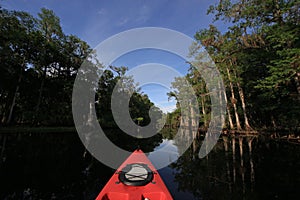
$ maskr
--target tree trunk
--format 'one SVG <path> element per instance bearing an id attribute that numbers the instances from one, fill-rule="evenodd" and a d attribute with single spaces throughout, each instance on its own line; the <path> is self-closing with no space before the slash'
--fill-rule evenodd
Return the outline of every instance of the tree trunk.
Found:
<path id="1" fill-rule="evenodd" d="M 222 109 L 224 104 L 224 103 L 227 104 L 227 101 L 225 99 L 225 95 L 223 100 L 222 94 L 223 95 L 225 93 L 223 92 L 227 90 L 221 86 L 221 82 L 219 79 L 218 84 L 219 91 L 218 93 L 220 101 L 219 103 L 221 104 L 219 104 L 220 110 L 220 115 L 221 115 L 220 117 L 222 125 L 221 124 L 222 132 L 226 125 L 226 110 L 224 110 Z M 226 102 L 222 102 L 224 101 Z"/>
<path id="2" fill-rule="evenodd" d="M 16 102 L 16 101 L 18 94 L 20 86 L 22 79 L 23 71 L 23 67 L 21 67 L 21 72 L 20 72 L 16 88 L 14 94 L 13 99 L 11 104 L 9 113 L 6 123 L 7 124 L 11 123 L 11 119 L 12 119 L 13 112 Z"/>
<path id="3" fill-rule="evenodd" d="M 233 84 L 232 82 L 230 73 L 228 68 L 227 67 L 227 72 L 230 86 L 231 94 L 231 100 L 234 110 L 236 121 L 237 130 L 241 130 L 242 129 L 241 126 L 238 113 L 236 104 L 237 102 L 237 100 L 235 98 Z"/>
<path id="4" fill-rule="evenodd" d="M 273 126 L 273 129 L 276 130 L 277 129 L 277 125 L 275 119 L 273 115 L 271 115 L 270 119 L 271 117 L 271 122 Z"/>
<path id="5" fill-rule="evenodd" d="M 198 123 L 197 119 L 196 121 L 197 118 L 194 106 L 193 107 L 194 103 L 190 103 L 191 111 L 191 119 L 190 117 L 191 121 L 191 130 L 195 131 Z"/>
<path id="6" fill-rule="evenodd" d="M 14 95 L 10 108 L 9 114 L 7 119 L 6 124 L 10 124 L 11 122 L 13 112 L 16 102 L 16 100 L 19 90 L 20 85 L 19 87 L 19 80 L 18 83 L 16 87 Z"/>
<path id="7" fill-rule="evenodd" d="M 300 72 L 297 72 L 296 75 L 295 79 L 297 92 L 298 94 L 297 98 L 300 102 Z"/>
<path id="8" fill-rule="evenodd" d="M 231 113 L 230 110 L 230 106 L 229 106 L 227 97 L 226 90 L 222 91 L 224 92 L 224 95 L 226 106 L 228 117 L 229 125 L 231 130 L 235 129 L 234 128 L 234 125 L 232 119 Z"/>
<path id="9" fill-rule="evenodd" d="M 205 96 L 204 95 L 201 99 L 202 111 L 204 123 L 204 127 L 207 128 L 208 126 L 206 113 L 205 106 L 205 101 L 204 100 Z"/>
<path id="10" fill-rule="evenodd" d="M 237 83 L 239 94 L 241 101 L 243 112 L 245 127 L 246 130 L 252 130 L 252 129 L 249 123 L 247 114 L 246 110 L 246 106 L 244 94 L 243 90 L 239 82 L 237 80 Z"/>
<path id="11" fill-rule="evenodd" d="M 43 74 L 42 79 L 39 91 L 38 101 L 36 107 L 35 111 L 34 124 L 37 122 L 37 118 L 39 117 L 39 112 L 42 99 L 43 91 L 46 77 L 47 69 L 46 65 L 43 72 Z"/>
<path id="12" fill-rule="evenodd" d="M 222 136 L 224 147 L 225 152 L 229 151 L 228 150 L 228 140 L 227 136 Z"/>

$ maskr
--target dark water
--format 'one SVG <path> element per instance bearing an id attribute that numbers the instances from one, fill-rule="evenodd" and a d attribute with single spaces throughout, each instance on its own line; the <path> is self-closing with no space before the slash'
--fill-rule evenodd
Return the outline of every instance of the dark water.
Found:
<path id="1" fill-rule="evenodd" d="M 261 137 L 237 137 L 233 138 L 223 137 L 208 156 L 200 160 L 196 155 L 200 145 L 196 142 L 175 162 L 159 171 L 174 199 L 295 199 L 299 199 L 300 193 L 300 146 L 286 141 L 277 141 Z M 76 133 L 38 134 L 10 134 L 0 134 L 1 155 L 0 166 L 0 199 L 94 199 L 115 170 L 103 165 L 92 157 L 84 148 Z M 137 144 L 148 151 L 152 149 L 167 145 L 169 150 L 175 157 L 180 150 L 172 140 L 166 140 L 160 137 L 156 137 L 145 143 L 133 141 L 134 145 L 126 140 L 119 141 L 126 149 L 127 142 L 132 149 Z M 118 143 L 117 138 L 113 139 Z"/>

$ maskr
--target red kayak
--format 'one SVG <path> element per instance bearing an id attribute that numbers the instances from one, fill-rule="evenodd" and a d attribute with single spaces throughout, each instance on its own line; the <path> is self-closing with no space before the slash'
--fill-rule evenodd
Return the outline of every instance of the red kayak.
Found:
<path id="1" fill-rule="evenodd" d="M 124 162 L 117 170 L 108 182 L 104 187 L 96 199 L 97 200 L 171 200 L 173 199 L 171 195 L 159 174 L 142 150 L 135 150 Z"/>

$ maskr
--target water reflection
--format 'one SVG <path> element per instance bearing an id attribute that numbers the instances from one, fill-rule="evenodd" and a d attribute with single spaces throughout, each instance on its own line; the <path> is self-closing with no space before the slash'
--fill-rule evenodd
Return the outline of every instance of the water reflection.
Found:
<path id="1" fill-rule="evenodd" d="M 70 132 L 68 133 L 14 133 L 0 134 L 0 150 L 1 154 L 0 161 L 0 199 L 94 199 L 111 176 L 114 170 L 102 164 L 92 157 L 85 149 L 76 132 Z M 154 136 L 149 139 L 134 139 L 130 136 L 116 129 L 112 129 L 105 132 L 110 139 L 117 145 L 127 150 L 132 151 L 140 146 L 146 152 L 150 152 L 162 142 L 162 136 L 158 135 Z"/>
<path id="2" fill-rule="evenodd" d="M 154 148 L 154 151 L 149 154 L 148 157 L 153 164 L 158 170 L 159 168 L 160 170 L 161 166 L 165 166 L 169 165 L 166 163 L 171 163 L 176 161 L 178 159 L 179 155 L 178 151 L 178 147 L 174 145 L 174 141 L 172 140 L 163 139 L 163 141 L 158 147 Z"/>
<path id="3" fill-rule="evenodd" d="M 130 150 L 139 145 L 146 151 L 150 151 L 149 157 L 155 164 L 163 161 L 174 162 L 159 171 L 167 186 L 175 199 L 187 199 L 191 200 L 198 199 L 297 199 L 300 195 L 299 187 L 300 183 L 300 146 L 284 142 L 276 141 L 266 137 L 248 136 L 222 136 L 212 152 L 203 159 L 199 159 L 198 154 L 202 142 L 198 139 L 194 140 L 190 148 L 183 153 L 184 146 L 171 138 L 171 134 L 165 133 L 170 139 L 162 139 L 162 135 L 147 141 L 135 140 L 128 142 L 131 138 L 119 140 L 112 133 L 108 132 L 108 136 L 117 144 Z M 17 134 L 1 135 L 0 140 L 1 148 L 0 177 L 0 199 L 94 199 L 115 170 L 102 165 L 88 153 L 83 158 L 84 147 L 81 143 L 76 133 L 42 134 L 23 134 Z M 5 140 L 5 149 L 2 148 Z M 180 153 L 184 154 L 179 157 Z"/>
<path id="4" fill-rule="evenodd" d="M 251 136 L 247 137 L 243 136 L 230 136 L 232 137 L 223 136 L 211 154 L 202 159 L 197 158 L 201 143 L 196 140 L 192 143 L 191 147 L 174 163 L 170 165 L 169 170 L 173 171 L 174 177 L 169 176 L 164 178 L 171 179 L 172 184 L 168 181 L 171 188 L 173 183 L 177 185 L 177 195 L 181 192 L 188 192 L 194 196 L 188 199 L 250 199 L 255 198 L 253 191 L 255 183 L 255 168 L 252 153 L 252 143 L 256 136 Z M 177 155 L 180 154 L 185 147 L 180 146 L 176 141 L 170 140 L 164 140 L 163 143 L 155 149 L 163 148 L 168 149 L 162 157 L 162 159 L 167 159 L 168 155 L 170 158 L 177 150 Z M 176 195 L 174 199 L 179 199 Z M 235 148 L 237 144 L 239 148 Z"/>

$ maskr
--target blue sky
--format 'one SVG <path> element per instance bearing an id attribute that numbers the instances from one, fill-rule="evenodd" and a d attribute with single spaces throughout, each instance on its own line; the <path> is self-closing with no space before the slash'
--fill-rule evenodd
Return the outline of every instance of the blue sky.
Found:
<path id="1" fill-rule="evenodd" d="M 113 35 L 129 29 L 141 27 L 161 27 L 175 30 L 183 33 L 191 37 L 199 30 L 207 27 L 212 21 L 212 16 L 205 15 L 209 5 L 215 4 L 219 0 L 122 0 L 87 0 L 83 1 L 79 0 L 2 0 L 1 5 L 6 9 L 27 11 L 36 17 L 42 7 L 52 9 L 61 20 L 63 31 L 67 34 L 73 34 L 85 41 L 92 47 L 94 47 L 104 40 Z M 186 73 L 188 65 L 180 57 L 165 52 L 154 50 L 146 50 L 142 51 L 137 51 L 124 55 L 112 63 L 117 66 L 126 66 L 130 68 L 146 63 L 152 62 L 161 63 L 174 68 L 182 74 Z M 156 85 L 149 86 L 142 87 L 143 92 L 148 94 L 151 100 L 153 101 L 165 111 L 170 111 L 175 105 L 174 101 L 169 102 L 166 95 L 167 89 Z M 216 26 L 221 29 L 225 29 L 225 25 L 217 22 Z"/>

